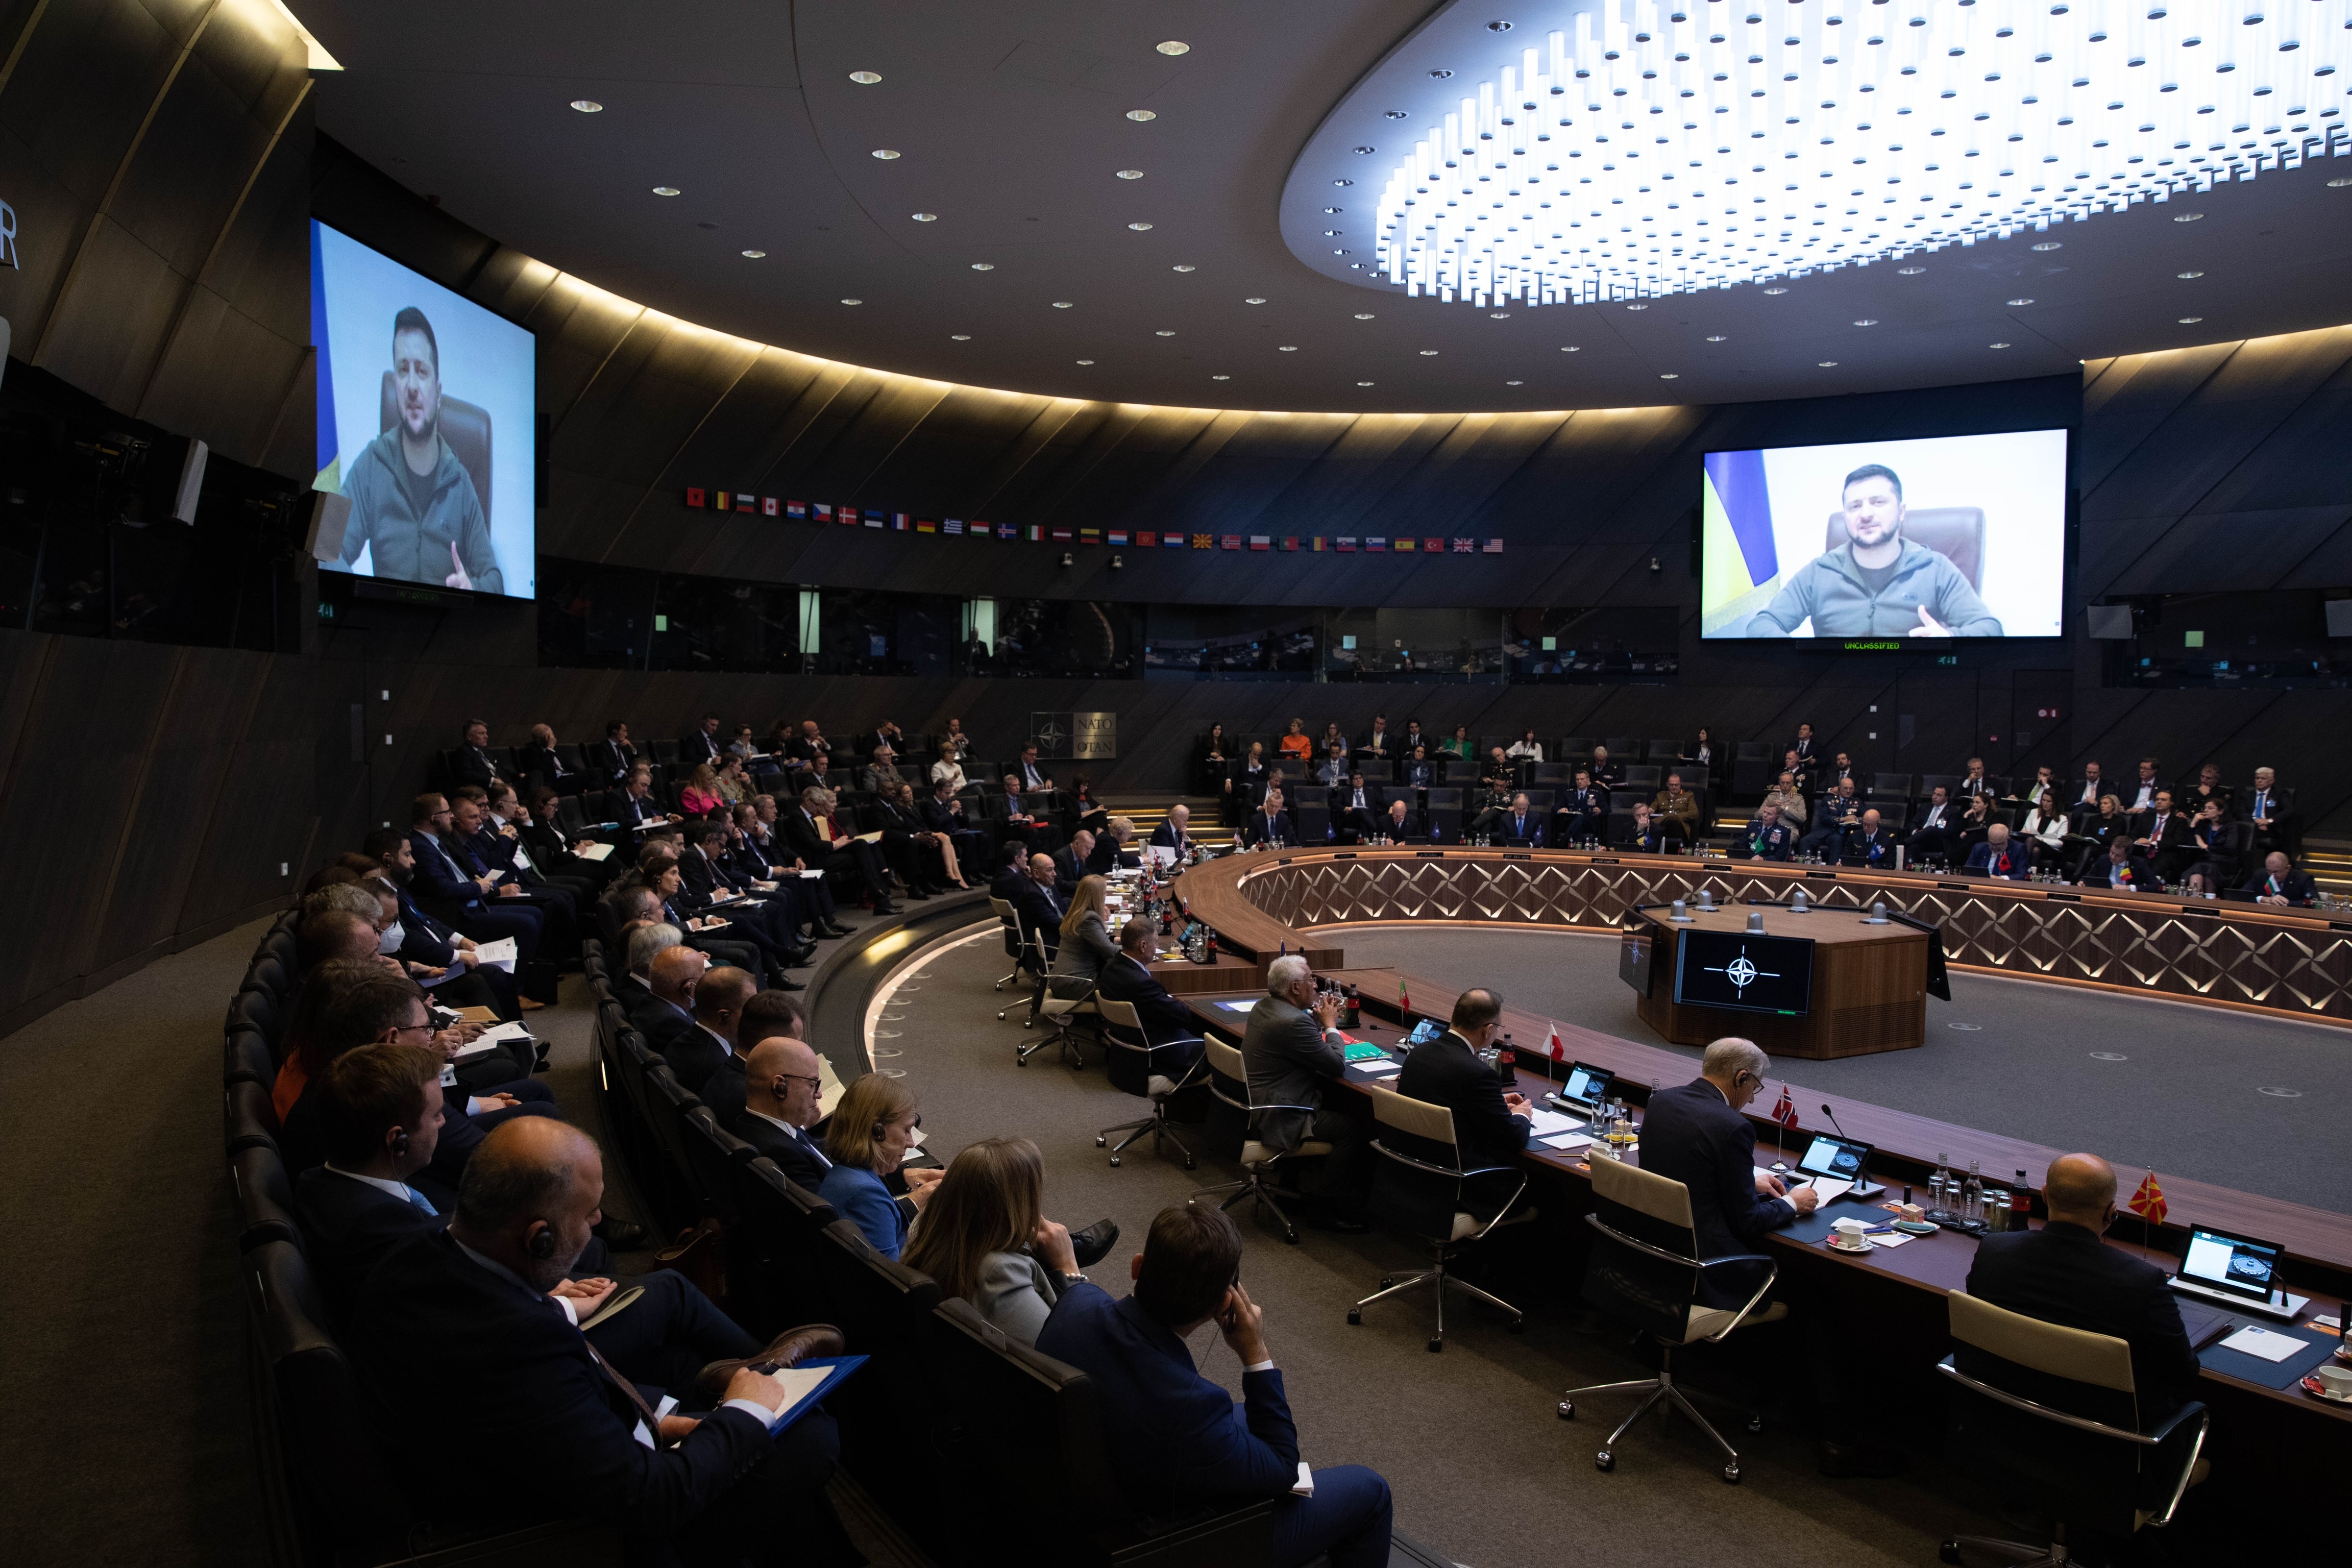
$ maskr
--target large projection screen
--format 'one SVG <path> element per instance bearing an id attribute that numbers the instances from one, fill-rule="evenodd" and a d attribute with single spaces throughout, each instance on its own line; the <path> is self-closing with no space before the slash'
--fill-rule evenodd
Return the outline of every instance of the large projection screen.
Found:
<path id="1" fill-rule="evenodd" d="M 1701 635 L 1706 638 L 1816 637 L 1851 642 L 1915 637 L 2053 637 L 2062 635 L 2067 500 L 2067 430 L 2062 429 L 1713 452 L 1703 458 Z"/>
<path id="2" fill-rule="evenodd" d="M 535 339 L 532 333 L 315 220 L 312 237 L 312 338 L 317 355 L 317 489 L 349 500 L 348 514 L 337 509 L 341 537 L 321 540 L 319 563 L 325 570 L 524 599 L 533 597 L 535 571 Z"/>

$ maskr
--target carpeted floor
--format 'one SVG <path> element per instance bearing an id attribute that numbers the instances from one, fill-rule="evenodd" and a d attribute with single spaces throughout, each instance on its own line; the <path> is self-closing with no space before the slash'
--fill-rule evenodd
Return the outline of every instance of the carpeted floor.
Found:
<path id="1" fill-rule="evenodd" d="M 1931 1563 L 1943 1533 L 1994 1521 L 1917 1480 L 1842 1482 L 1818 1476 L 1810 1443 L 1777 1425 L 1745 1441 L 1743 1485 L 1725 1486 L 1711 1450 L 1683 1423 L 1663 1430 L 1653 1418 L 1620 1445 L 1617 1471 L 1604 1478 L 1591 1464 L 1598 1442 L 1630 1406 L 1622 1396 L 1597 1395 L 1574 1425 L 1559 1422 L 1553 1408 L 1564 1388 L 1643 1374 L 1615 1334 L 1589 1339 L 1566 1328 L 1560 1304 L 1525 1300 L 1527 1331 L 1514 1337 L 1489 1313 L 1450 1300 L 1444 1354 L 1425 1352 L 1433 1309 L 1425 1291 L 1371 1307 L 1361 1328 L 1346 1325 L 1346 1310 L 1389 1272 L 1419 1267 L 1409 1243 L 1378 1234 L 1350 1237 L 1308 1229 L 1296 1248 L 1236 1208 L 1247 1242 L 1242 1277 L 1262 1306 L 1310 1463 L 1368 1462 L 1391 1479 L 1399 1529 L 1472 1568 L 1584 1561 L 1585 1549 L 1628 1566 L 1758 1560 L 1864 1565 Z M 994 1016 L 1006 999 L 989 989 L 1003 966 L 992 925 L 974 942 L 930 956 L 901 984 L 879 1022 L 921 1102 L 930 1149 L 945 1159 L 979 1136 L 1016 1132 L 1037 1141 L 1046 1158 L 1048 1214 L 1076 1228 L 1109 1215 L 1124 1227 L 1122 1243 L 1089 1273 L 1108 1289 L 1124 1292 L 1128 1261 L 1158 1209 L 1234 1173 L 1207 1157 L 1189 1174 L 1175 1152 L 1155 1159 L 1146 1140 L 1110 1170 L 1094 1131 L 1135 1117 L 1142 1103 L 1111 1088 L 1097 1068 L 1073 1073 L 1045 1052 L 1016 1068 L 1013 1053 L 1029 1033 Z M 1192 1342 L 1204 1371 L 1238 1393 L 1238 1367 L 1210 1328 Z"/>
<path id="2" fill-rule="evenodd" d="M 1927 1001 L 1927 1045 L 1918 1049 L 1820 1062 L 1789 1059 L 1786 1074 L 1807 1088 L 2062 1148 L 2087 1150 L 2135 1164 L 2342 1213 L 2352 1209 L 2352 1032 L 2328 1026 L 2028 981 L 1953 973 L 1951 1002 Z M 1457 926 L 1358 926 L 1333 930 L 1351 965 L 1399 966 L 1455 985 L 1493 984 L 1512 1006 L 1697 1058 L 1696 1048 L 1668 1047 L 1638 1019 L 1633 993 L 1616 976 L 1617 943 L 1612 936 L 1514 931 L 1464 931 Z"/>

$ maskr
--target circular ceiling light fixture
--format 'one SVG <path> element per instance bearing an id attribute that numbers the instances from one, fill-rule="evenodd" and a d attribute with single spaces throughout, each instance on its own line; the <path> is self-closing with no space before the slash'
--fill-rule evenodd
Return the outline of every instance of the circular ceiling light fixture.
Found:
<path id="1" fill-rule="evenodd" d="M 2195 324 L 2202 321 L 2204 318 L 2200 316 L 2189 316 L 2179 319 L 2179 324 Z"/>
<path id="2" fill-rule="evenodd" d="M 2344 188 L 2352 185 L 2352 177 L 2340 177 L 2330 179 L 2327 183 L 2328 188 Z"/>
<path id="3" fill-rule="evenodd" d="M 896 161 L 902 157 L 902 153 L 897 150 L 885 148 L 874 150 L 871 154 L 875 159 L 882 161 Z"/>
<path id="4" fill-rule="evenodd" d="M 1291 353 L 1297 352 L 1297 345 L 1282 345 L 1278 347 L 1277 352 Z"/>
<path id="5" fill-rule="evenodd" d="M 1176 264 L 1171 268 L 1177 273 L 1190 273 L 1197 269 L 1195 266 L 1191 264 Z"/>
<path id="6" fill-rule="evenodd" d="M 1408 111 L 1391 110 L 1384 112 L 1384 118 L 1391 120 L 1402 120 L 1409 117 Z"/>
<path id="7" fill-rule="evenodd" d="M 2002 350 L 2012 346 L 2007 342 L 1994 342 L 1988 345 L 1990 350 Z"/>
<path id="8" fill-rule="evenodd" d="M 754 259 L 764 258 L 767 253 L 764 249 L 747 248 L 740 252 L 742 257 Z"/>
<path id="9" fill-rule="evenodd" d="M 1096 361 L 1092 359 L 1079 359 L 1075 362 L 1077 365 L 1089 366 L 1094 364 Z"/>
<path id="10" fill-rule="evenodd" d="M 1139 169 L 1123 169 L 1116 172 L 1116 178 L 1128 181 L 1139 180 L 1144 177 L 1144 172 Z"/>
<path id="11" fill-rule="evenodd" d="M 1762 292 L 1768 296 L 1776 296 L 1784 295 L 1790 291 L 1786 287 L 1776 286 L 1765 289 Z"/>
<path id="12" fill-rule="evenodd" d="M 1818 362 L 1818 367 L 1822 368 L 1832 368 L 1836 367 L 1839 362 L 1830 361 L 1828 362 Z"/>
<path id="13" fill-rule="evenodd" d="M 861 85 L 877 85 L 883 79 L 877 72 L 861 69 L 851 72 L 848 79 L 855 83 Z"/>
<path id="14" fill-rule="evenodd" d="M 2063 242 L 2044 241 L 2032 246 L 2031 249 L 2035 252 L 2052 252 L 2063 248 Z"/>
<path id="15" fill-rule="evenodd" d="M 1149 222 L 1132 222 L 1126 226 L 1129 230 L 1140 232 L 1151 230 L 1154 226 Z"/>
<path id="16" fill-rule="evenodd" d="M 919 212 L 910 215 L 911 220 L 919 223 L 929 223 L 937 221 L 937 215 L 929 213 Z"/>
<path id="17" fill-rule="evenodd" d="M 1580 352 L 1580 345 L 1568 345 L 1562 347 L 1560 352 L 1567 353 Z"/>
<path id="18" fill-rule="evenodd" d="M 961 342 L 971 341 L 971 334 L 951 334 L 951 341 Z"/>
<path id="19" fill-rule="evenodd" d="M 2205 274 L 2200 270 L 2189 270 L 2177 273 L 2176 278 L 2186 280 L 2200 278 Z"/>
<path id="20" fill-rule="evenodd" d="M 1184 55 L 1190 51 L 1191 46 L 1185 42 L 1175 40 L 1161 41 L 1155 46 L 1156 51 L 1167 56 L 1173 57 Z"/>
<path id="21" fill-rule="evenodd" d="M 591 114 L 604 111 L 604 106 L 601 102 L 585 98 L 570 101 L 570 107 L 579 112 Z"/>
<path id="22" fill-rule="evenodd" d="M 1645 310 L 1650 307 L 1645 303 L 1635 302 L 1627 304 L 1625 308 L 1630 311 L 1639 311 Z"/>
<path id="23" fill-rule="evenodd" d="M 1497 310 L 1488 312 L 1491 319 L 1500 320 L 1508 318 L 1510 312 L 1504 310 Z"/>
<path id="24" fill-rule="evenodd" d="M 1660 379 L 1671 380 L 1679 378 L 1678 373 L 1661 373 Z"/>
<path id="25" fill-rule="evenodd" d="M 1360 321 L 1367 321 L 1375 319 L 1374 313 L 1365 312 L 1355 313 L 1354 319 Z"/>
<path id="26" fill-rule="evenodd" d="M 1427 76 L 1432 79 L 1440 80 L 1451 79 L 1455 73 L 1450 68 L 1433 68 L 1427 71 Z"/>
<path id="27" fill-rule="evenodd" d="M 971 265 L 971 269 L 977 271 L 985 272 L 994 269 L 994 264 L 983 263 L 974 263 Z"/>
<path id="28" fill-rule="evenodd" d="M 1507 386 L 1519 386 L 1524 384 L 1524 382 L 1520 380 L 1508 380 L 1504 384 Z"/>
<path id="29" fill-rule="evenodd" d="M 1727 341 L 1727 336 L 1722 334 L 1708 335 L 1705 341 L 1711 342 L 1719 342 Z"/>
<path id="30" fill-rule="evenodd" d="M 840 302 L 845 306 L 857 306 L 862 305 L 863 300 L 856 298 L 843 298 Z"/>
<path id="31" fill-rule="evenodd" d="M 1265 297 L 1248 297 L 1244 300 L 1244 304 L 1253 306 L 1261 305 L 1267 302 Z"/>
<path id="32" fill-rule="evenodd" d="M 1231 378 L 1229 374 L 1213 374 L 1212 379 L 1215 381 L 1229 381 Z"/>
<path id="33" fill-rule="evenodd" d="M 1370 387 L 1376 384 L 1370 381 L 1360 381 L 1355 384 L 1360 387 Z"/>
<path id="34" fill-rule="evenodd" d="M 2352 29 L 2306 26 L 2300 7 L 2261 7 L 2220 38 L 2144 19 L 2137 0 L 2074 0 L 2017 26 L 1984 26 L 1981 10 L 1923 4 L 1879 45 L 1853 48 L 1841 5 L 1775 6 L 1783 48 L 1712 44 L 1706 26 L 1585 21 L 1443 87 L 1377 74 L 1307 151 L 1325 171 L 1391 106 L 1412 109 L 1420 135 L 1381 154 L 1378 272 L 1392 287 L 1476 306 L 1599 303 L 1783 279 L 1993 238 L 2047 242 L 2055 226 L 2302 165 L 2345 144 L 2344 126 L 2320 101 L 2352 61 Z M 1901 192 L 1904 199 L 1840 224 L 1793 196 L 1824 176 Z M 2285 122 L 2253 144 L 2220 142 L 2209 127 Z M 1761 190 L 1750 180 L 1759 167 L 1781 175 Z"/>
<path id="35" fill-rule="evenodd" d="M 1897 271 L 1899 275 L 1907 276 L 1916 276 L 1923 273 L 1927 269 L 1922 266 L 1914 265 L 1899 268 Z"/>
<path id="36" fill-rule="evenodd" d="M 1156 111 L 1141 109 L 1126 111 L 1126 118 L 1137 122 L 1147 122 L 1157 119 Z"/>
<path id="37" fill-rule="evenodd" d="M 1074 301 L 1053 301 L 1052 308 L 1064 310 L 1074 308 Z"/>
<path id="38" fill-rule="evenodd" d="M 2035 302 L 2033 299 L 2030 297 L 2013 298 L 2006 301 L 2007 306 L 2013 308 L 2029 306 Z"/>
<path id="39" fill-rule="evenodd" d="M 679 188 L 664 185 L 660 185 L 652 188 L 652 194 L 666 197 L 673 197 L 681 194 Z"/>
<path id="40" fill-rule="evenodd" d="M 1163 337 L 1172 337 L 1176 333 L 1171 330 L 1161 329 L 1155 331 L 1155 336 Z"/>
<path id="41" fill-rule="evenodd" d="M 1877 319 L 1858 319 L 1852 323 L 1857 327 L 1869 327 L 1879 324 Z"/>

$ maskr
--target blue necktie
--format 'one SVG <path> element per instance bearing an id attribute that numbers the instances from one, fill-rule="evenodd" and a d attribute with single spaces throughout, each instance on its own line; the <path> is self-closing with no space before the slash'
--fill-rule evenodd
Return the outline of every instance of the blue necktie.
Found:
<path id="1" fill-rule="evenodd" d="M 422 1194 L 413 1188 L 404 1185 L 404 1190 L 410 1204 L 426 1215 L 437 1217 L 438 1212 Z"/>

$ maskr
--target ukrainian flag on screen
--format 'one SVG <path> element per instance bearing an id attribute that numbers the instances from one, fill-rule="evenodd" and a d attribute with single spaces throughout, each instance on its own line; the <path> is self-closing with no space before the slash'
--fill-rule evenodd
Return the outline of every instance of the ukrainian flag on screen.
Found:
<path id="1" fill-rule="evenodd" d="M 1770 602 L 1781 585 L 1761 450 L 1711 453 L 1705 457 L 1702 531 L 1702 636 L 1740 636 L 1748 619 Z"/>
<path id="2" fill-rule="evenodd" d="M 311 267 L 310 310 L 314 360 L 317 472 L 312 489 L 340 495 L 341 472 L 325 293 L 320 226 L 314 220 L 311 230 Z"/>

